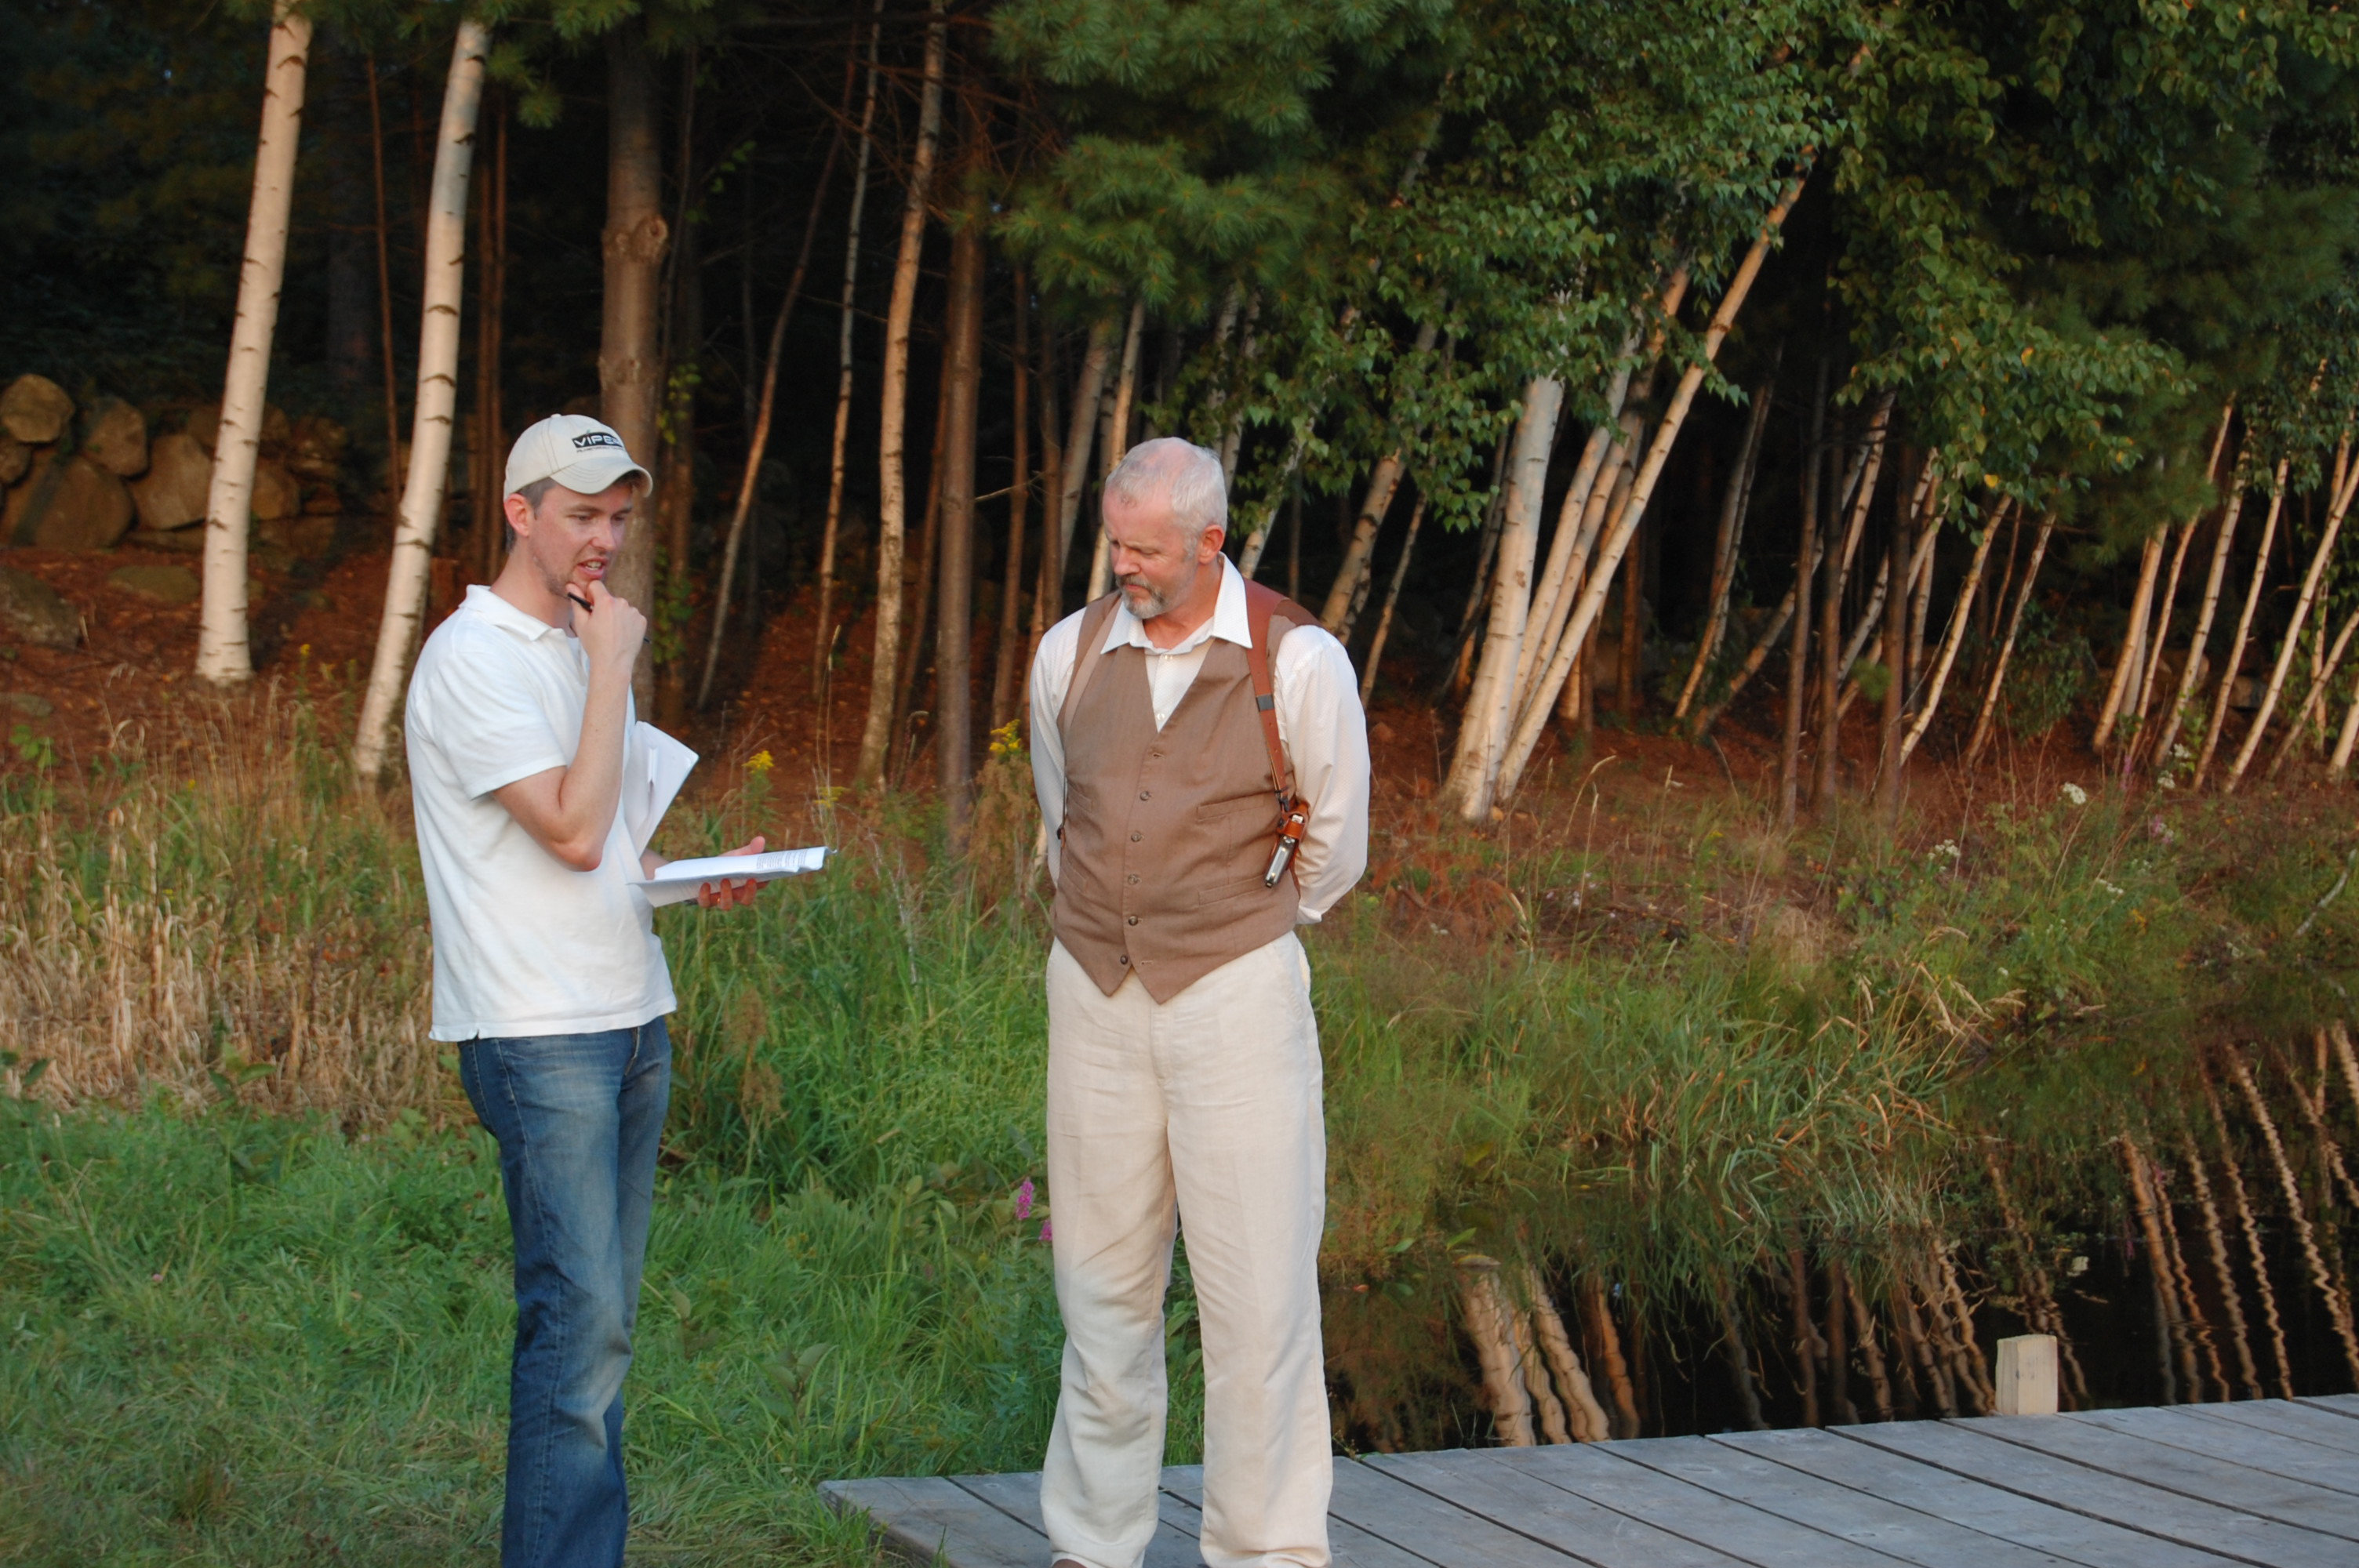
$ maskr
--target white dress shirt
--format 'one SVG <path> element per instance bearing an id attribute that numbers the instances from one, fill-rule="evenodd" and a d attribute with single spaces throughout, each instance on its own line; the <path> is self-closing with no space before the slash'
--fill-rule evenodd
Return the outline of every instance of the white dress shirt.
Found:
<path id="1" fill-rule="evenodd" d="M 1306 829 L 1293 864 L 1299 892 L 1299 920 L 1316 923 L 1355 883 L 1365 870 L 1371 764 L 1355 673 L 1342 643 L 1316 624 L 1295 629 L 1279 644 L 1270 664 L 1275 711 L 1298 796 L 1310 806 Z M 1169 650 L 1155 646 L 1125 603 L 1116 601 L 1099 654 L 1132 645 L 1144 651 L 1156 725 L 1161 729 L 1196 678 L 1211 639 L 1250 647 L 1250 628 L 1244 579 L 1223 556 L 1219 596 L 1211 619 Z M 1060 714 L 1071 685 L 1083 611 L 1066 617 L 1045 633 L 1030 674 L 1031 762 L 1043 821 L 1049 825 L 1048 862 L 1053 880 L 1060 866 L 1055 827 L 1063 818 L 1066 786 Z"/>

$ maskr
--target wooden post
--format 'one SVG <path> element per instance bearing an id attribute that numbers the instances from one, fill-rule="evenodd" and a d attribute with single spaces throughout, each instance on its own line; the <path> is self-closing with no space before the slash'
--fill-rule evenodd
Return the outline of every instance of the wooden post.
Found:
<path id="1" fill-rule="evenodd" d="M 2036 1334 L 2002 1338 L 1997 1343 L 1995 1410 L 2000 1415 L 2031 1415 L 2054 1414 L 2059 1411 L 2057 1340 L 2051 1336 Z"/>

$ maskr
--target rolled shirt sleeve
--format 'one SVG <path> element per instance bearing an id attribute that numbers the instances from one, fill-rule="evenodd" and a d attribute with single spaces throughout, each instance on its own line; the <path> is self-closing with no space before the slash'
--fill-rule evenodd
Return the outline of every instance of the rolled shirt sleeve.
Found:
<path id="1" fill-rule="evenodd" d="M 1326 630 L 1313 626 L 1296 629 L 1279 643 L 1271 668 L 1276 713 L 1292 769 L 1297 795 L 1310 805 L 1305 834 L 1295 861 L 1302 921 L 1318 922 L 1357 882 L 1366 867 L 1371 763 L 1356 676 L 1344 647 Z"/>

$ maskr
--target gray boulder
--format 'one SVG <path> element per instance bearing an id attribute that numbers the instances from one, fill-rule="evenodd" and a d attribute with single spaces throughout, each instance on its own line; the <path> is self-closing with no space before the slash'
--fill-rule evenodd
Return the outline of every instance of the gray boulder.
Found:
<path id="1" fill-rule="evenodd" d="M 20 570 L 0 565 L 0 633 L 14 639 L 42 646 L 70 650 L 80 644 L 82 632 L 81 616 L 71 604 L 40 579 Z"/>
<path id="2" fill-rule="evenodd" d="M 119 478 L 81 453 L 60 460 L 51 450 L 38 453 L 26 482 L 9 491 L 4 522 L 0 528 L 12 544 L 55 549 L 96 551 L 113 548 L 128 531 L 134 517 L 133 496 Z"/>
<path id="3" fill-rule="evenodd" d="M 209 498 L 212 460 L 202 446 L 190 435 L 176 432 L 158 438 L 151 445 L 147 472 L 130 487 L 142 527 L 149 530 L 168 531 L 203 521 Z"/>
<path id="4" fill-rule="evenodd" d="M 136 406 L 119 398 L 105 395 L 98 399 L 82 420 L 80 449 L 114 475 L 128 480 L 146 472 L 149 463 L 149 447 L 146 419 Z"/>
<path id="5" fill-rule="evenodd" d="M 297 515 L 302 511 L 301 488 L 285 468 L 276 461 L 265 460 L 256 464 L 250 508 L 253 517 L 260 521 L 274 521 Z"/>
<path id="6" fill-rule="evenodd" d="M 21 375 L 0 393 L 0 429 L 20 441 L 38 446 L 57 441 L 64 435 L 73 414 L 73 399 L 54 382 L 39 374 L 28 373 Z"/>

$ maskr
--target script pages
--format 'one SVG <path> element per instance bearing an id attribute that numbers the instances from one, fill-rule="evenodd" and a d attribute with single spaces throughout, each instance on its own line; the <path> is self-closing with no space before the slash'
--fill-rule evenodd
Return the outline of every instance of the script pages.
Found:
<path id="1" fill-rule="evenodd" d="M 635 857 L 645 853 L 654 834 L 700 757 L 691 749 L 651 725 L 637 722 L 626 755 L 621 804 L 625 826 Z M 766 881 L 822 870 L 828 851 L 821 846 L 750 856 L 729 856 L 675 860 L 659 867 L 654 876 L 632 881 L 651 906 L 660 907 L 694 899 L 702 884 L 724 881 Z"/>

